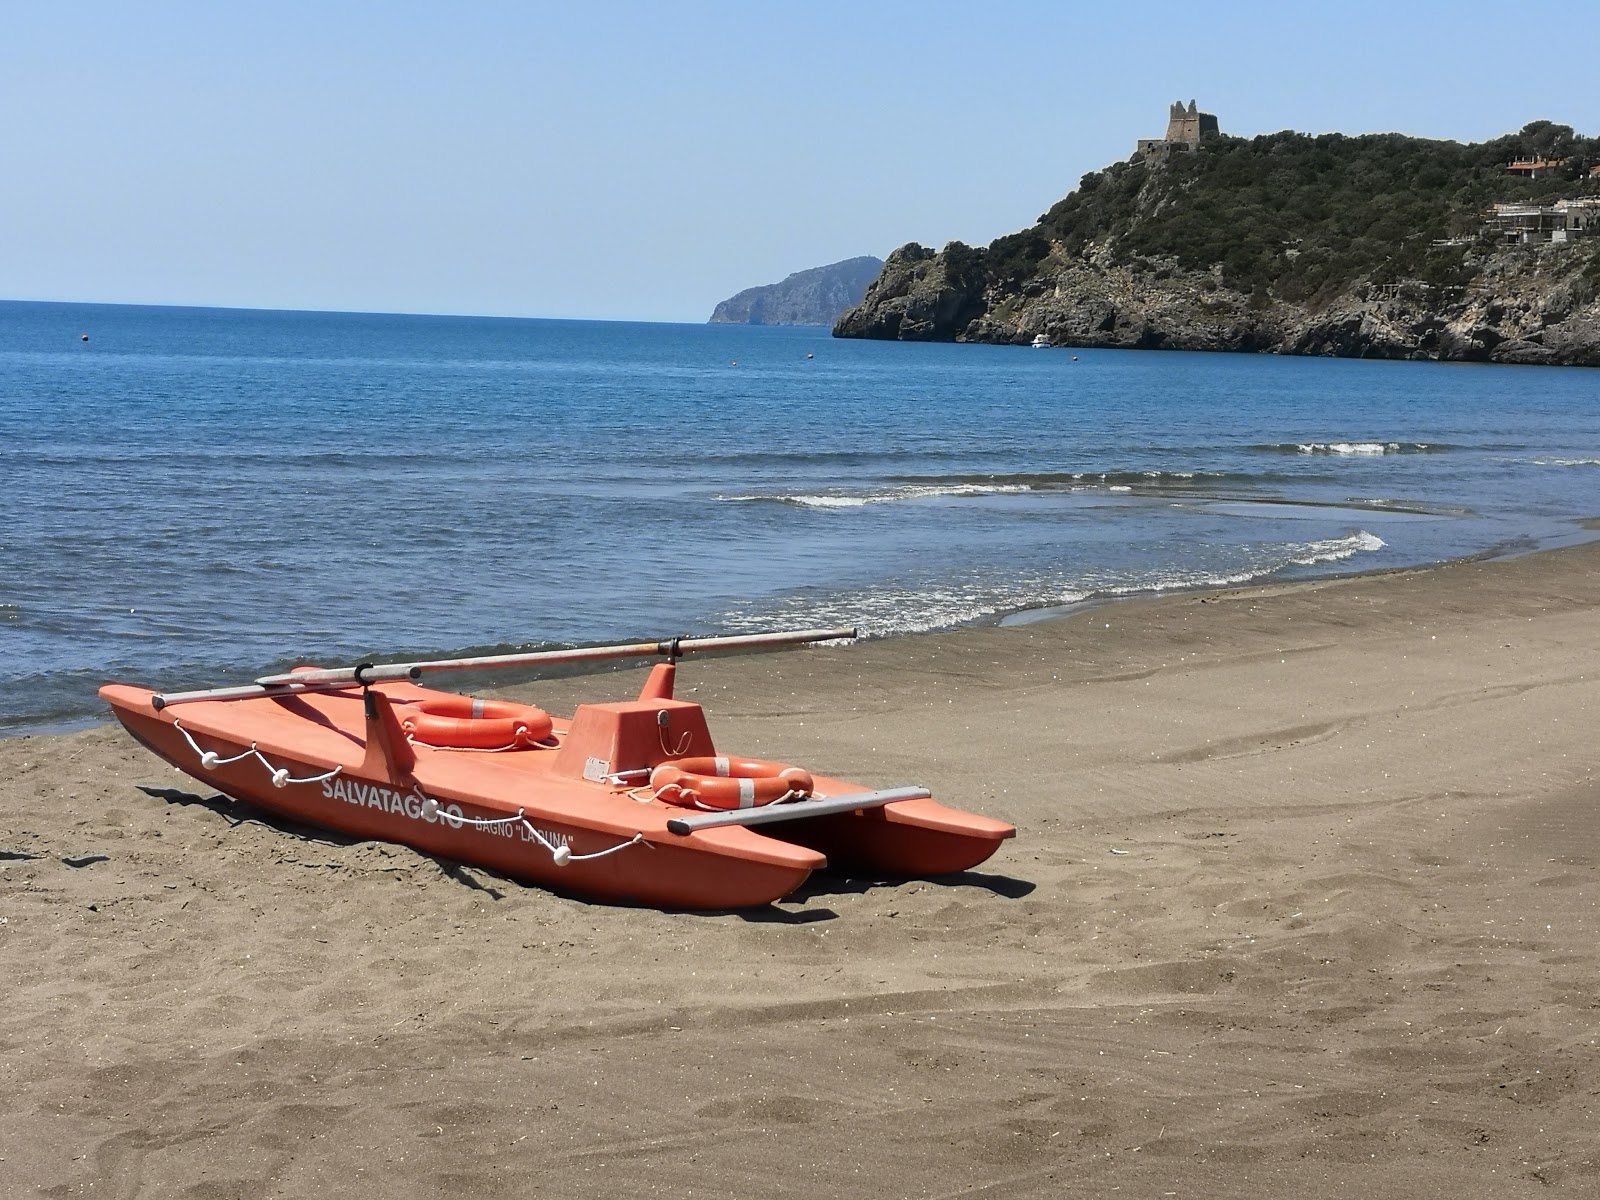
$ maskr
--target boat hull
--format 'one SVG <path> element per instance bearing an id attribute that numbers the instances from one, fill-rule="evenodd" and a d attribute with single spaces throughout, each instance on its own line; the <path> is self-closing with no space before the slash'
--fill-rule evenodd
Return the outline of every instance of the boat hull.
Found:
<path id="1" fill-rule="evenodd" d="M 386 777 L 362 774 L 353 762 L 331 778 L 321 778 L 336 764 L 269 750 L 263 757 L 297 781 L 274 787 L 271 774 L 253 757 L 207 769 L 170 717 L 113 703 L 118 720 L 145 747 L 208 787 L 273 813 L 355 838 L 397 842 L 439 858 L 481 865 L 514 880 L 560 893 L 670 909 L 717 910 L 761 906 L 790 894 L 827 861 L 821 853 L 764 839 L 746 830 L 718 830 L 715 837 L 680 838 L 661 829 L 654 837 L 642 829 L 618 830 L 523 807 L 525 822 L 512 819 L 518 809 L 481 797 L 463 797 L 446 788 L 407 788 Z M 250 743 L 195 731 L 195 743 L 225 759 L 249 751 Z M 548 846 L 566 847 L 573 857 L 560 865 Z M 754 856 L 745 839 L 769 842 Z M 425 798 L 433 798 L 440 808 L 430 814 Z"/>
<path id="2" fill-rule="evenodd" d="M 1016 830 L 1009 824 L 946 807 L 931 800 L 912 800 L 775 827 L 775 836 L 822 853 L 833 870 L 919 878 L 958 873 L 987 861 Z"/>
<path id="3" fill-rule="evenodd" d="M 395 841 L 436 857 L 481 865 L 515 880 L 565 894 L 671 909 L 720 910 L 766 905 L 791 893 L 832 859 L 843 868 L 923 877 L 964 870 L 989 857 L 1013 827 L 923 800 L 896 802 L 878 809 L 749 828 L 732 825 L 675 834 L 667 824 L 684 810 L 654 799 L 647 789 L 630 789 L 607 774 L 633 759 L 664 761 L 660 720 L 677 721 L 697 755 L 711 752 L 699 706 L 658 697 L 622 704 L 580 707 L 571 722 L 555 722 L 555 748 L 478 754 L 411 745 L 385 712 L 442 695 L 407 683 L 350 689 L 156 707 L 148 689 L 110 683 L 100 690 L 120 722 L 141 744 L 207 787 L 279 815 L 358 838 Z M 818 779 L 831 795 L 861 790 L 845 781 Z"/>

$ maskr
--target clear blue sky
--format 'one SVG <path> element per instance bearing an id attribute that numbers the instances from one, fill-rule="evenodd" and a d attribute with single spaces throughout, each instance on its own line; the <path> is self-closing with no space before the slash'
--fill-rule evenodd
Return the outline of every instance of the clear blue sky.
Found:
<path id="1" fill-rule="evenodd" d="M 1600 134 L 1600 101 L 1587 6 L 1568 3 L 1275 4 L 842 2 L 642 3 L 170 2 L 11 3 L 0 4 L 0 297 L 15 298 L 702 321 L 720 298 L 804 268 L 913 241 L 982 243 L 1031 223 L 1086 172 L 1128 155 L 1136 138 L 1160 134 L 1171 100 L 1197 98 L 1228 133 L 1389 131 L 1476 141 L 1545 117 Z"/>

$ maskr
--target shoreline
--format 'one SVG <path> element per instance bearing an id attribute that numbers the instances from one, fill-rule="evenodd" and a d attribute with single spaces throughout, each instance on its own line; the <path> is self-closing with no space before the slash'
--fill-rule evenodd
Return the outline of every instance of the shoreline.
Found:
<path id="1" fill-rule="evenodd" d="M 944 635 L 973 629 L 1022 627 L 1042 622 L 1072 619 L 1101 608 L 1252 588 L 1315 587 L 1344 580 L 1433 571 L 1468 563 L 1506 561 L 1600 541 L 1600 517 L 1571 518 L 1576 530 L 1594 531 L 1587 536 L 1575 532 L 1567 539 L 1521 549 L 1488 548 L 1478 553 L 1421 565 L 1383 567 L 1276 581 L 1267 575 L 1242 583 L 1205 584 L 1115 595 L 1093 596 L 1068 604 L 1039 606 L 1005 611 L 947 628 L 885 635 L 862 640 L 873 642 Z M 455 678 L 467 680 L 479 691 L 495 692 L 524 687 L 549 679 L 602 676 L 630 668 L 624 666 L 575 664 L 558 674 L 546 675 L 516 671 L 466 673 Z M 115 720 L 107 715 L 85 715 L 63 720 L 0 727 L 0 746 L 10 739 L 63 736 L 90 729 L 115 727 Z M 208 686 L 205 681 L 192 681 L 185 686 Z"/>
<path id="2" fill-rule="evenodd" d="M 1600 542 L 1509 559 L 1134 600 L 1076 618 L 683 663 L 678 694 L 705 703 L 720 750 L 796 762 L 874 786 L 921 782 L 950 803 L 1017 823 L 1019 835 L 978 871 L 930 882 L 817 875 L 792 898 L 759 912 L 692 915 L 581 903 L 391 845 L 329 837 L 205 794 L 114 727 L 0 742 L 0 961 L 13 997 L 0 1019 L 1 1159 L 22 1191 L 209 1190 L 303 1196 L 338 1178 L 353 1198 L 535 1194 L 553 1178 L 574 1198 L 660 1191 L 782 1196 L 813 1176 L 840 1197 L 1089 1191 L 1240 1197 L 1476 1194 L 1488 1176 L 1506 1197 L 1592 1190 L 1600 1172 L 1592 1131 L 1593 981 L 1600 972 Z M 553 710 L 633 693 L 645 672 L 639 668 L 511 688 Z"/>
<path id="3" fill-rule="evenodd" d="M 1072 617 L 1097 608 L 1132 602 L 1223 592 L 1302 587 L 1313 588 L 1348 580 L 1424 573 L 1469 564 L 1509 561 L 1588 544 L 1600 540 L 1600 532 L 1586 536 L 1577 533 L 1557 542 L 1513 549 L 1491 547 L 1477 553 L 1414 566 L 1378 567 L 1310 578 L 1273 581 L 1264 577 L 1246 583 L 1207 585 L 1120 596 L 1092 597 L 1073 604 L 1022 609 L 1003 615 L 992 623 L 1004 627 Z M 1577 529 L 1588 531 L 1600 530 L 1600 517 L 1570 518 Z"/>

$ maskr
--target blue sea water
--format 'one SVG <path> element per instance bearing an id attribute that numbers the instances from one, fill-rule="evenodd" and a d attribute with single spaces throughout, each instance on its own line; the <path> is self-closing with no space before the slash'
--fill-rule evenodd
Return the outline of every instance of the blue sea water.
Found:
<path id="1" fill-rule="evenodd" d="M 1576 521 L 1600 513 L 1600 371 L 839 341 L 820 330 L 1 302 L 0 323 L 0 732 L 41 728 L 98 714 L 95 686 L 112 677 L 167 688 L 240 681 L 295 661 L 335 663 L 697 633 L 853 623 L 875 637 L 960 625 L 1102 597 L 1412 565 L 1554 545 L 1588 537 Z"/>

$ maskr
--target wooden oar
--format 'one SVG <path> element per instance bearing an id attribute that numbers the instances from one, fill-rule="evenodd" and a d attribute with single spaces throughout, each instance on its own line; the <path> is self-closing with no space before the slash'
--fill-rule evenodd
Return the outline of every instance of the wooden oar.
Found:
<path id="1" fill-rule="evenodd" d="M 404 679 L 417 679 L 427 672 L 520 666 L 652 656 L 675 657 L 696 651 L 764 647 L 856 638 L 854 627 L 695 638 L 678 638 L 619 645 L 377 665 L 364 663 L 354 667 L 296 671 L 257 678 L 254 684 L 152 696 L 152 707 L 205 700 L 227 700 L 291 694 Z"/>

